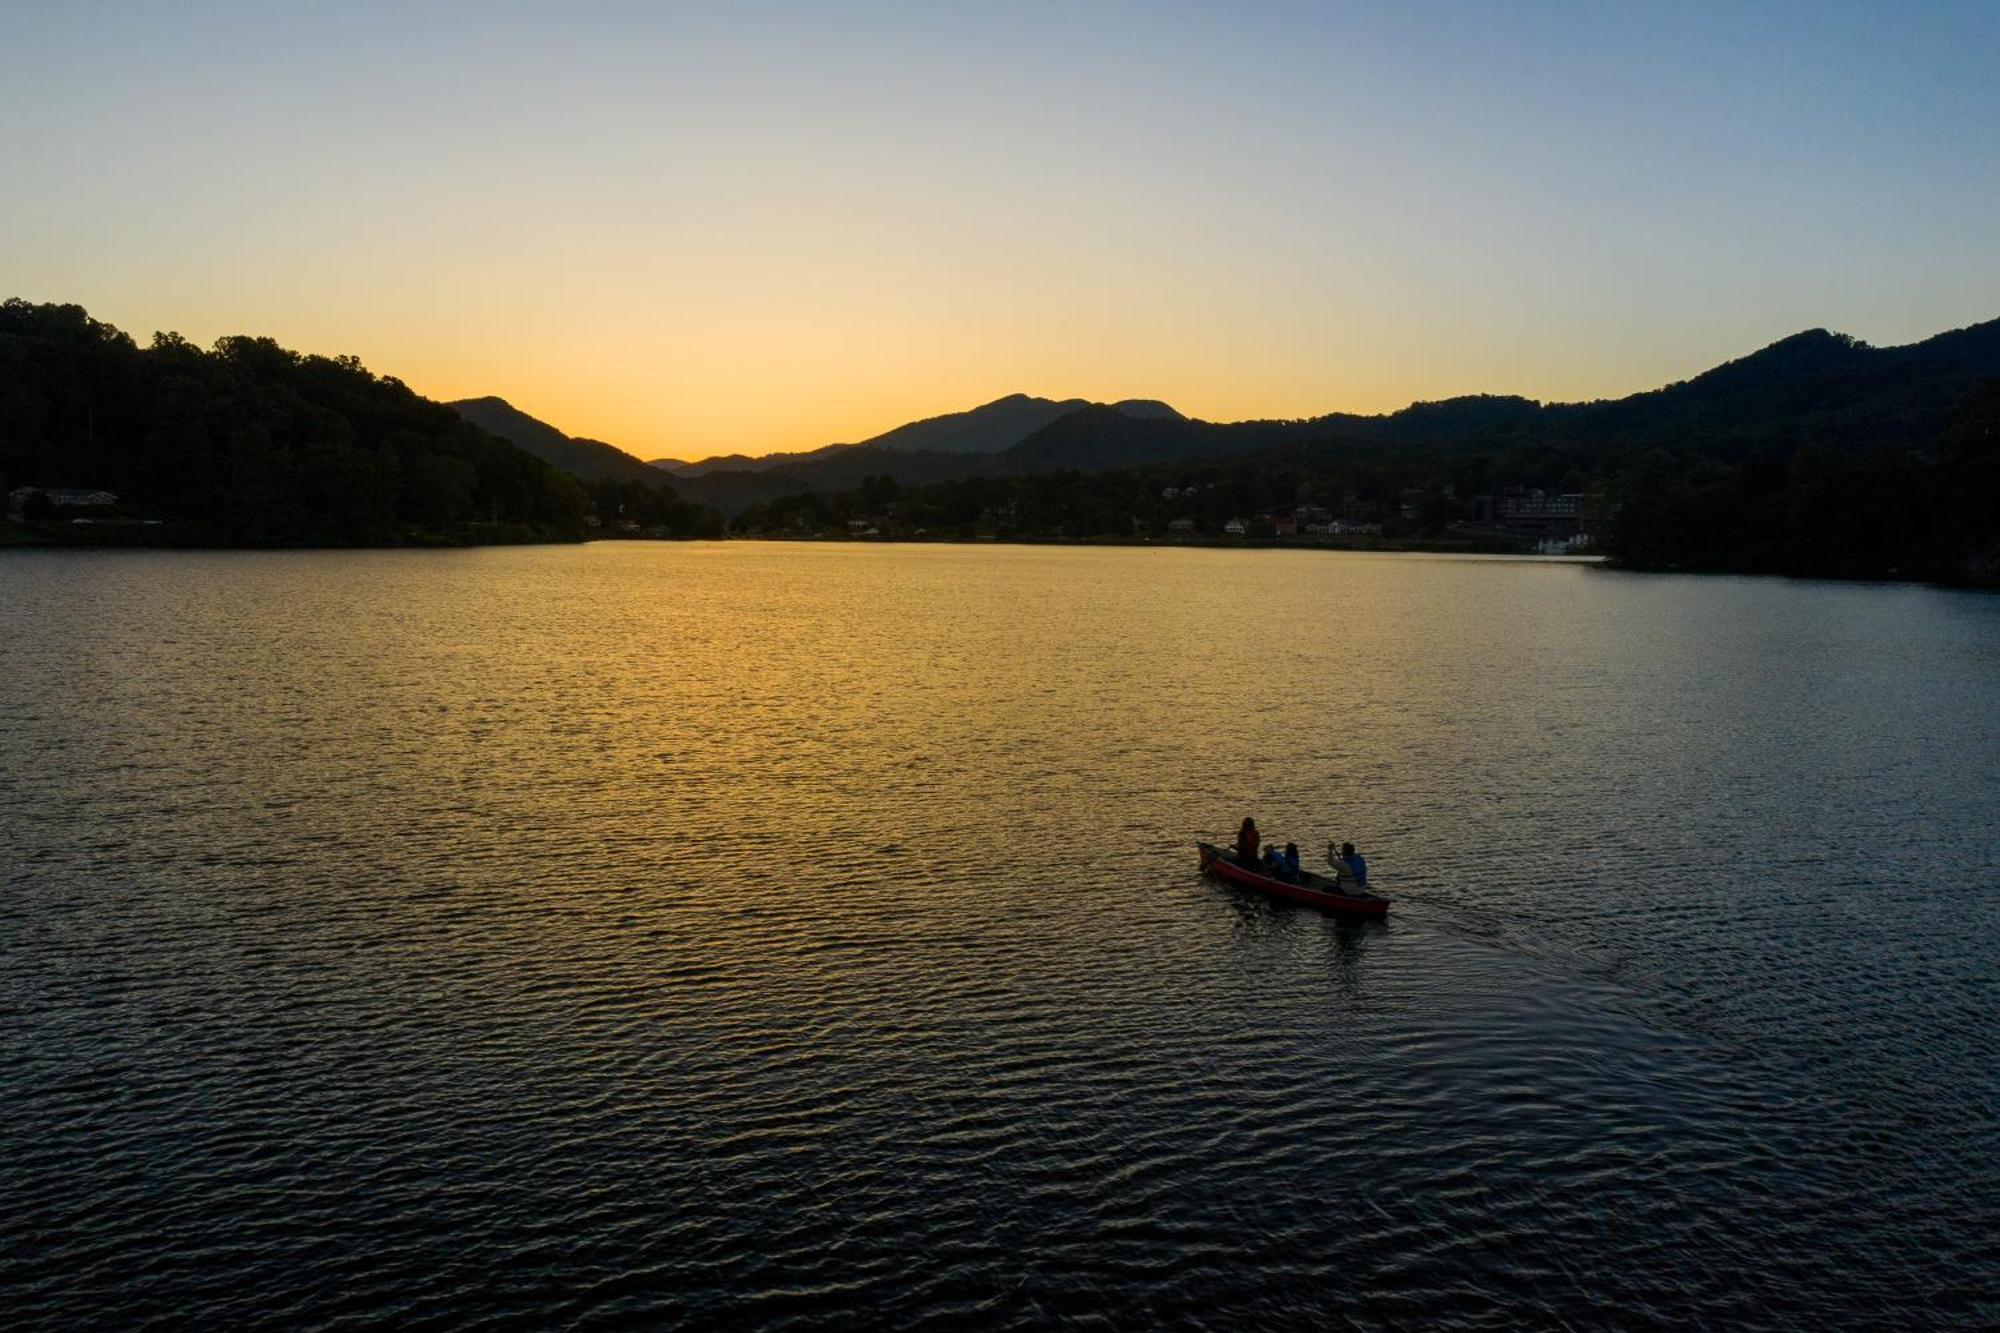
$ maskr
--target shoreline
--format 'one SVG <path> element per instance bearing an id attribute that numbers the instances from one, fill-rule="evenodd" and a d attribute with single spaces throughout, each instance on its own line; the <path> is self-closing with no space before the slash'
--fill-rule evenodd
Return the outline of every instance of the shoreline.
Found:
<path id="1" fill-rule="evenodd" d="M 1358 554 L 1416 554 L 1476 557 L 1581 565 L 1629 574 L 1772 579 L 1852 585 L 1902 585 L 1960 592 L 2000 593 L 2000 580 L 1947 580 L 1890 574 L 1843 577 L 1758 569 L 1691 569 L 1627 563 L 1608 553 L 1547 554 L 1506 542 L 1434 542 L 1411 539 L 1377 539 L 1356 541 L 1237 538 L 1042 537 L 1017 535 L 939 536 L 730 534 L 720 537 L 589 534 L 576 536 L 517 533 L 470 538 L 438 533 L 400 542 L 320 543 L 227 543 L 210 540 L 152 539 L 124 528 L 82 536 L 0 522 L 0 553 L 16 550 L 76 550 L 258 552 L 449 551 L 518 546 L 581 546 L 602 543 L 682 543 L 691 542 L 985 547 L 997 546 L 1322 552 Z"/>
<path id="2" fill-rule="evenodd" d="M 561 536 L 516 529 L 478 533 L 423 532 L 409 534 L 405 540 L 341 542 L 229 542 L 216 539 L 212 533 L 166 530 L 167 525 L 149 527 L 136 524 L 93 524 L 88 532 L 65 531 L 63 525 L 31 525 L 0 521 L 0 550 L 249 551 L 444 550 L 531 545 L 579 545 L 593 539 L 583 536 Z"/>
<path id="3" fill-rule="evenodd" d="M 1553 559 L 1605 557 L 1583 552 L 1573 556 L 1547 556 L 1516 543 L 1490 540 L 1448 541 L 1391 538 L 1317 539 L 1210 537 L 1041 536 L 1018 534 L 941 535 L 858 535 L 831 531 L 811 534 L 731 533 L 718 537 L 671 534 L 652 535 L 587 532 L 577 535 L 550 535 L 516 530 L 505 533 L 422 533 L 397 541 L 321 542 L 225 542 L 213 537 L 126 524 L 92 524 L 88 531 L 66 530 L 65 525 L 28 525 L 0 522 L 0 549 L 296 550 L 447 549 L 513 545 L 577 545 L 604 542 L 676 542 L 699 541 L 877 545 L 1006 545 L 1327 551 L 1502 555 Z"/>
<path id="4" fill-rule="evenodd" d="M 1314 539 L 1209 537 L 1184 538 L 1101 536 L 1086 537 L 1013 535 L 944 536 L 856 535 L 834 533 L 792 535 L 767 533 L 727 535 L 724 541 L 756 541 L 788 544 L 835 543 L 865 545 L 945 545 L 978 546 L 1002 545 L 1209 549 L 1263 549 L 1315 551 L 1500 555 L 1555 559 L 1584 557 L 1601 560 L 1606 557 L 1587 553 L 1548 557 L 1515 543 L 1489 541 L 1428 541 L 1420 539 L 1375 538 L 1349 541 Z M 593 537 L 588 541 L 616 539 Z"/>

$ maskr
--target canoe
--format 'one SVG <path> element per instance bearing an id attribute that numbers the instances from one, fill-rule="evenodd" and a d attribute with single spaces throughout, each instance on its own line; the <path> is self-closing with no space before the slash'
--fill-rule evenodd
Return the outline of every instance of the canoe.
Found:
<path id="1" fill-rule="evenodd" d="M 1203 873 L 1277 897 L 1313 905 L 1344 914 L 1377 917 L 1386 915 L 1391 900 L 1365 892 L 1350 892 L 1339 889 L 1332 880 L 1309 872 L 1302 872 L 1299 883 L 1278 880 L 1238 864 L 1235 851 L 1205 842 L 1198 842 Z"/>

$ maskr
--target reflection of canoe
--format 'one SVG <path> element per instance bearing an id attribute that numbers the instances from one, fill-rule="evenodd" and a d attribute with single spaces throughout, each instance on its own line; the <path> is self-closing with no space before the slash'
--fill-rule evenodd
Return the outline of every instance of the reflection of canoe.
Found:
<path id="1" fill-rule="evenodd" d="M 1278 880 L 1238 865 L 1234 850 L 1201 841 L 1199 846 L 1202 872 L 1274 896 L 1318 906 L 1334 911 L 1354 915 L 1385 916 L 1391 900 L 1365 892 L 1351 893 L 1338 889 L 1333 881 L 1309 872 L 1302 872 L 1299 884 Z"/>

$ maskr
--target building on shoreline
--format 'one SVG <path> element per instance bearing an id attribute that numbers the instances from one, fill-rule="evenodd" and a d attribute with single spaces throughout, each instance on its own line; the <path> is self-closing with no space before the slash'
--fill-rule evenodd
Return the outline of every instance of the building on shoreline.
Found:
<path id="1" fill-rule="evenodd" d="M 8 492 L 6 513 L 9 520 L 18 523 L 29 521 L 32 510 L 38 512 L 31 516 L 70 517 L 77 511 L 110 508 L 119 504 L 119 497 L 111 492 L 84 488 L 63 488 L 24 486 Z"/>
<path id="2" fill-rule="evenodd" d="M 1544 551 L 1558 546 L 1571 551 L 1588 548 L 1595 534 L 1602 530 L 1605 513 L 1604 496 L 1585 493 L 1550 493 L 1543 490 L 1517 487 L 1498 494 L 1473 497 L 1471 521 L 1456 526 L 1468 533 L 1480 533 L 1531 541 Z"/>

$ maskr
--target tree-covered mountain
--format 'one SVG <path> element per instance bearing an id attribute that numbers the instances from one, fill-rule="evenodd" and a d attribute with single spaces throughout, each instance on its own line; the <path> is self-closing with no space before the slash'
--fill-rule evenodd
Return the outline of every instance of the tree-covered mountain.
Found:
<path id="1" fill-rule="evenodd" d="M 1332 414 L 1312 419 L 1209 424 L 1141 403 L 1107 406 L 1014 397 L 965 414 L 915 423 L 877 440 L 947 439 L 957 419 L 1005 407 L 1011 424 L 1046 415 L 1045 424 L 997 452 L 975 453 L 863 443 L 753 470 L 720 468 L 681 480 L 685 493 L 730 515 L 795 494 L 840 492 L 873 475 L 907 486 L 963 479 L 1141 467 L 1153 464 L 1246 457 L 1281 446 L 1337 443 L 1461 450 L 1580 449 L 1596 461 L 1628 460 L 1651 447 L 1729 462 L 1776 450 L 1787 453 L 1812 442 L 1843 448 L 1934 442 L 1951 410 L 1986 376 L 2000 375 L 2000 320 L 1901 347 L 1876 348 L 1822 329 L 1801 333 L 1686 381 L 1616 400 L 1546 404 L 1522 397 L 1479 395 L 1422 403 L 1385 415 Z"/>
<path id="2" fill-rule="evenodd" d="M 1480 529 L 1481 497 L 1535 490 L 1592 496 L 1603 548 L 1631 567 L 2000 581 L 2000 320 L 1901 347 L 1877 348 L 1820 329 L 1797 335 L 1685 381 L 1617 400 L 1559 405 L 1491 395 L 1416 404 L 1393 414 L 1219 424 L 1190 420 L 1157 403 L 1091 404 L 1014 397 L 762 470 L 722 469 L 675 479 L 604 444 L 572 439 L 495 399 L 472 400 L 454 411 L 348 359 L 301 355 L 264 338 L 231 337 L 206 350 L 165 332 L 145 348 L 77 307 L 13 301 L 0 305 L 0 487 L 91 487 L 117 493 L 125 515 L 164 519 L 167 540 L 273 544 L 504 540 L 580 536 L 591 513 L 611 528 L 677 535 L 719 535 L 723 520 L 675 491 L 735 516 L 738 531 L 800 533 L 857 523 L 899 533 L 1088 537 L 1177 531 L 1220 536 L 1233 516 L 1249 529 L 1307 512 L 1382 529 L 1385 539 L 1453 540 Z M 467 419 L 481 416 L 591 479 L 585 485 Z M 994 450 L 1005 435 L 1038 420 L 1026 436 Z"/>
<path id="3" fill-rule="evenodd" d="M 801 463 L 830 456 L 857 447 L 850 444 L 831 444 L 807 451 L 779 452 L 755 456 L 738 453 L 711 456 L 694 462 L 667 458 L 653 459 L 648 465 L 675 477 L 697 476 L 716 471 L 759 471 Z"/>
<path id="4" fill-rule="evenodd" d="M 680 465 L 674 473 L 677 484 L 691 499 L 729 514 L 803 490 L 830 491 L 852 486 L 869 476 L 892 476 L 901 484 L 918 484 L 1015 470 L 1013 464 L 999 461 L 1039 431 L 1078 412 L 1103 413 L 1115 418 L 1169 425 L 1186 420 L 1170 406 L 1150 400 L 1128 400 L 1107 406 L 1082 400 L 1050 400 L 1015 394 L 971 410 L 910 423 L 858 444 L 828 446 L 805 454 L 773 455 L 738 466 Z"/>
<path id="5" fill-rule="evenodd" d="M 147 540 L 264 545 L 347 544 L 573 538 L 582 535 L 588 501 L 574 481 L 389 377 L 374 376 L 352 358 L 302 355 L 265 338 L 227 337 L 205 350 L 172 333 L 157 334 L 147 348 L 75 305 L 40 305 L 11 299 L 0 306 L 0 490 L 31 487 L 93 488 L 117 494 L 127 521 L 155 520 L 143 530 Z M 116 523 L 85 530 L 116 537 Z"/>
<path id="6" fill-rule="evenodd" d="M 836 444 L 801 453 L 778 453 L 755 458 L 739 454 L 718 456 L 691 463 L 662 459 L 653 464 L 682 477 L 720 471 L 761 471 L 829 460 L 844 452 L 868 449 L 916 453 L 987 455 L 1004 452 L 1048 424 L 1072 412 L 1096 405 L 1082 399 L 1052 400 L 1015 393 L 972 409 L 912 422 L 854 444 Z M 1164 402 L 1134 399 L 1108 405 L 1109 410 L 1130 416 L 1157 419 L 1179 419 L 1180 414 Z"/>
<path id="7" fill-rule="evenodd" d="M 613 480 L 657 486 L 666 481 L 659 470 L 612 445 L 592 439 L 568 436 L 553 426 L 518 409 L 501 397 L 492 396 L 454 401 L 447 405 L 476 425 L 585 483 Z"/>
<path id="8" fill-rule="evenodd" d="M 1083 399 L 1052 400 L 1016 393 L 967 411 L 912 422 L 861 443 L 866 447 L 898 451 L 990 455 L 1005 452 L 1048 424 L 1081 409 L 1097 406 Z M 1128 400 L 1102 409 L 1119 414 L 1165 420 L 1179 420 L 1179 414 L 1165 404 L 1146 400 Z"/>
<path id="9" fill-rule="evenodd" d="M 1798 335 L 1687 381 L 1615 401 L 1545 405 L 1521 398 L 1481 396 L 1418 404 L 1389 415 L 1215 424 L 1182 419 L 1148 420 L 1093 407 L 1066 414 L 1010 449 L 946 476 L 911 476 L 908 456 L 885 453 L 850 460 L 878 471 L 831 486 L 799 485 L 790 496 L 760 496 L 738 513 L 738 527 L 790 533 L 857 521 L 884 531 L 1083 538 L 1162 534 L 1178 522 L 1192 535 L 1220 536 L 1232 517 L 1253 533 L 1259 518 L 1313 509 L 1418 542 L 1476 530 L 1481 498 L 1511 489 L 1596 495 L 1603 548 L 1631 567 L 1993 582 L 2000 570 L 2000 320 L 1902 347 L 1876 348 L 1821 330 Z M 808 470 L 789 479 L 819 482 Z"/>
<path id="10" fill-rule="evenodd" d="M 1511 444 L 1409 443 L 1329 438 L 1285 440 L 1233 455 L 1116 468 L 984 475 L 908 487 L 880 474 L 838 491 L 802 493 L 749 507 L 734 521 L 738 531 L 769 536 L 846 535 L 855 528 L 895 539 L 1254 540 L 1477 550 L 1521 549 L 1527 540 L 1492 522 L 1495 496 L 1578 495 L 1601 546 L 1629 567 L 1872 578 L 1899 577 L 1988 585 L 2000 583 L 2000 378 L 1969 396 L 1927 448 L 1811 446 L 1733 466 L 1699 454 L 1543 441 Z M 1322 532 L 1293 535 L 1283 524 L 1312 521 Z"/>
<path id="11" fill-rule="evenodd" d="M 1297 422 L 1252 422 L 1218 426 L 1184 420 L 1147 422 L 1095 413 L 1066 416 L 1002 456 L 1011 471 L 1029 472 L 1055 467 L 1089 468 L 1252 453 L 1278 442 L 1344 439 L 1363 442 L 1466 447 L 1575 444 L 1605 449 L 1690 448 L 1718 457 L 1741 457 L 1775 446 L 1914 443 L 1933 441 L 1954 408 L 1984 379 L 2000 374 L 2000 319 L 1902 347 L 1878 348 L 1822 329 L 1801 333 L 1685 381 L 1615 400 L 1545 405 L 1526 398 L 1481 395 L 1417 404 L 1382 417 L 1338 414 Z"/>
<path id="12" fill-rule="evenodd" d="M 90 489 L 116 494 L 116 509 L 93 508 L 86 526 L 40 523 L 42 535 L 94 540 L 251 545 L 382 544 L 577 539 L 596 521 L 612 531 L 638 529 L 652 535 L 720 535 L 721 517 L 682 502 L 661 473 L 606 446 L 576 440 L 564 458 L 585 474 L 583 482 L 390 377 L 372 375 L 355 358 L 301 355 L 267 338 L 227 337 L 205 350 L 172 333 L 158 334 L 146 348 L 78 307 L 11 300 L 0 306 L 0 490 Z M 46 520 L 46 496 L 28 496 L 21 507 Z"/>
<path id="13" fill-rule="evenodd" d="M 994 456 L 926 451 L 907 452 L 860 445 L 825 451 L 808 461 L 758 470 L 727 470 L 672 477 L 675 487 L 691 501 L 731 516 L 753 505 L 804 491 L 832 491 L 853 486 L 870 476 L 891 476 L 904 484 L 924 484 L 935 481 L 980 475 L 994 471 Z"/>
<path id="14" fill-rule="evenodd" d="M 720 537 L 725 527 L 719 514 L 681 499 L 667 475 L 635 457 L 599 440 L 569 436 L 496 396 L 456 401 L 448 405 L 465 418 L 582 483 L 599 527 L 614 532 L 636 529 L 654 535 Z"/>

